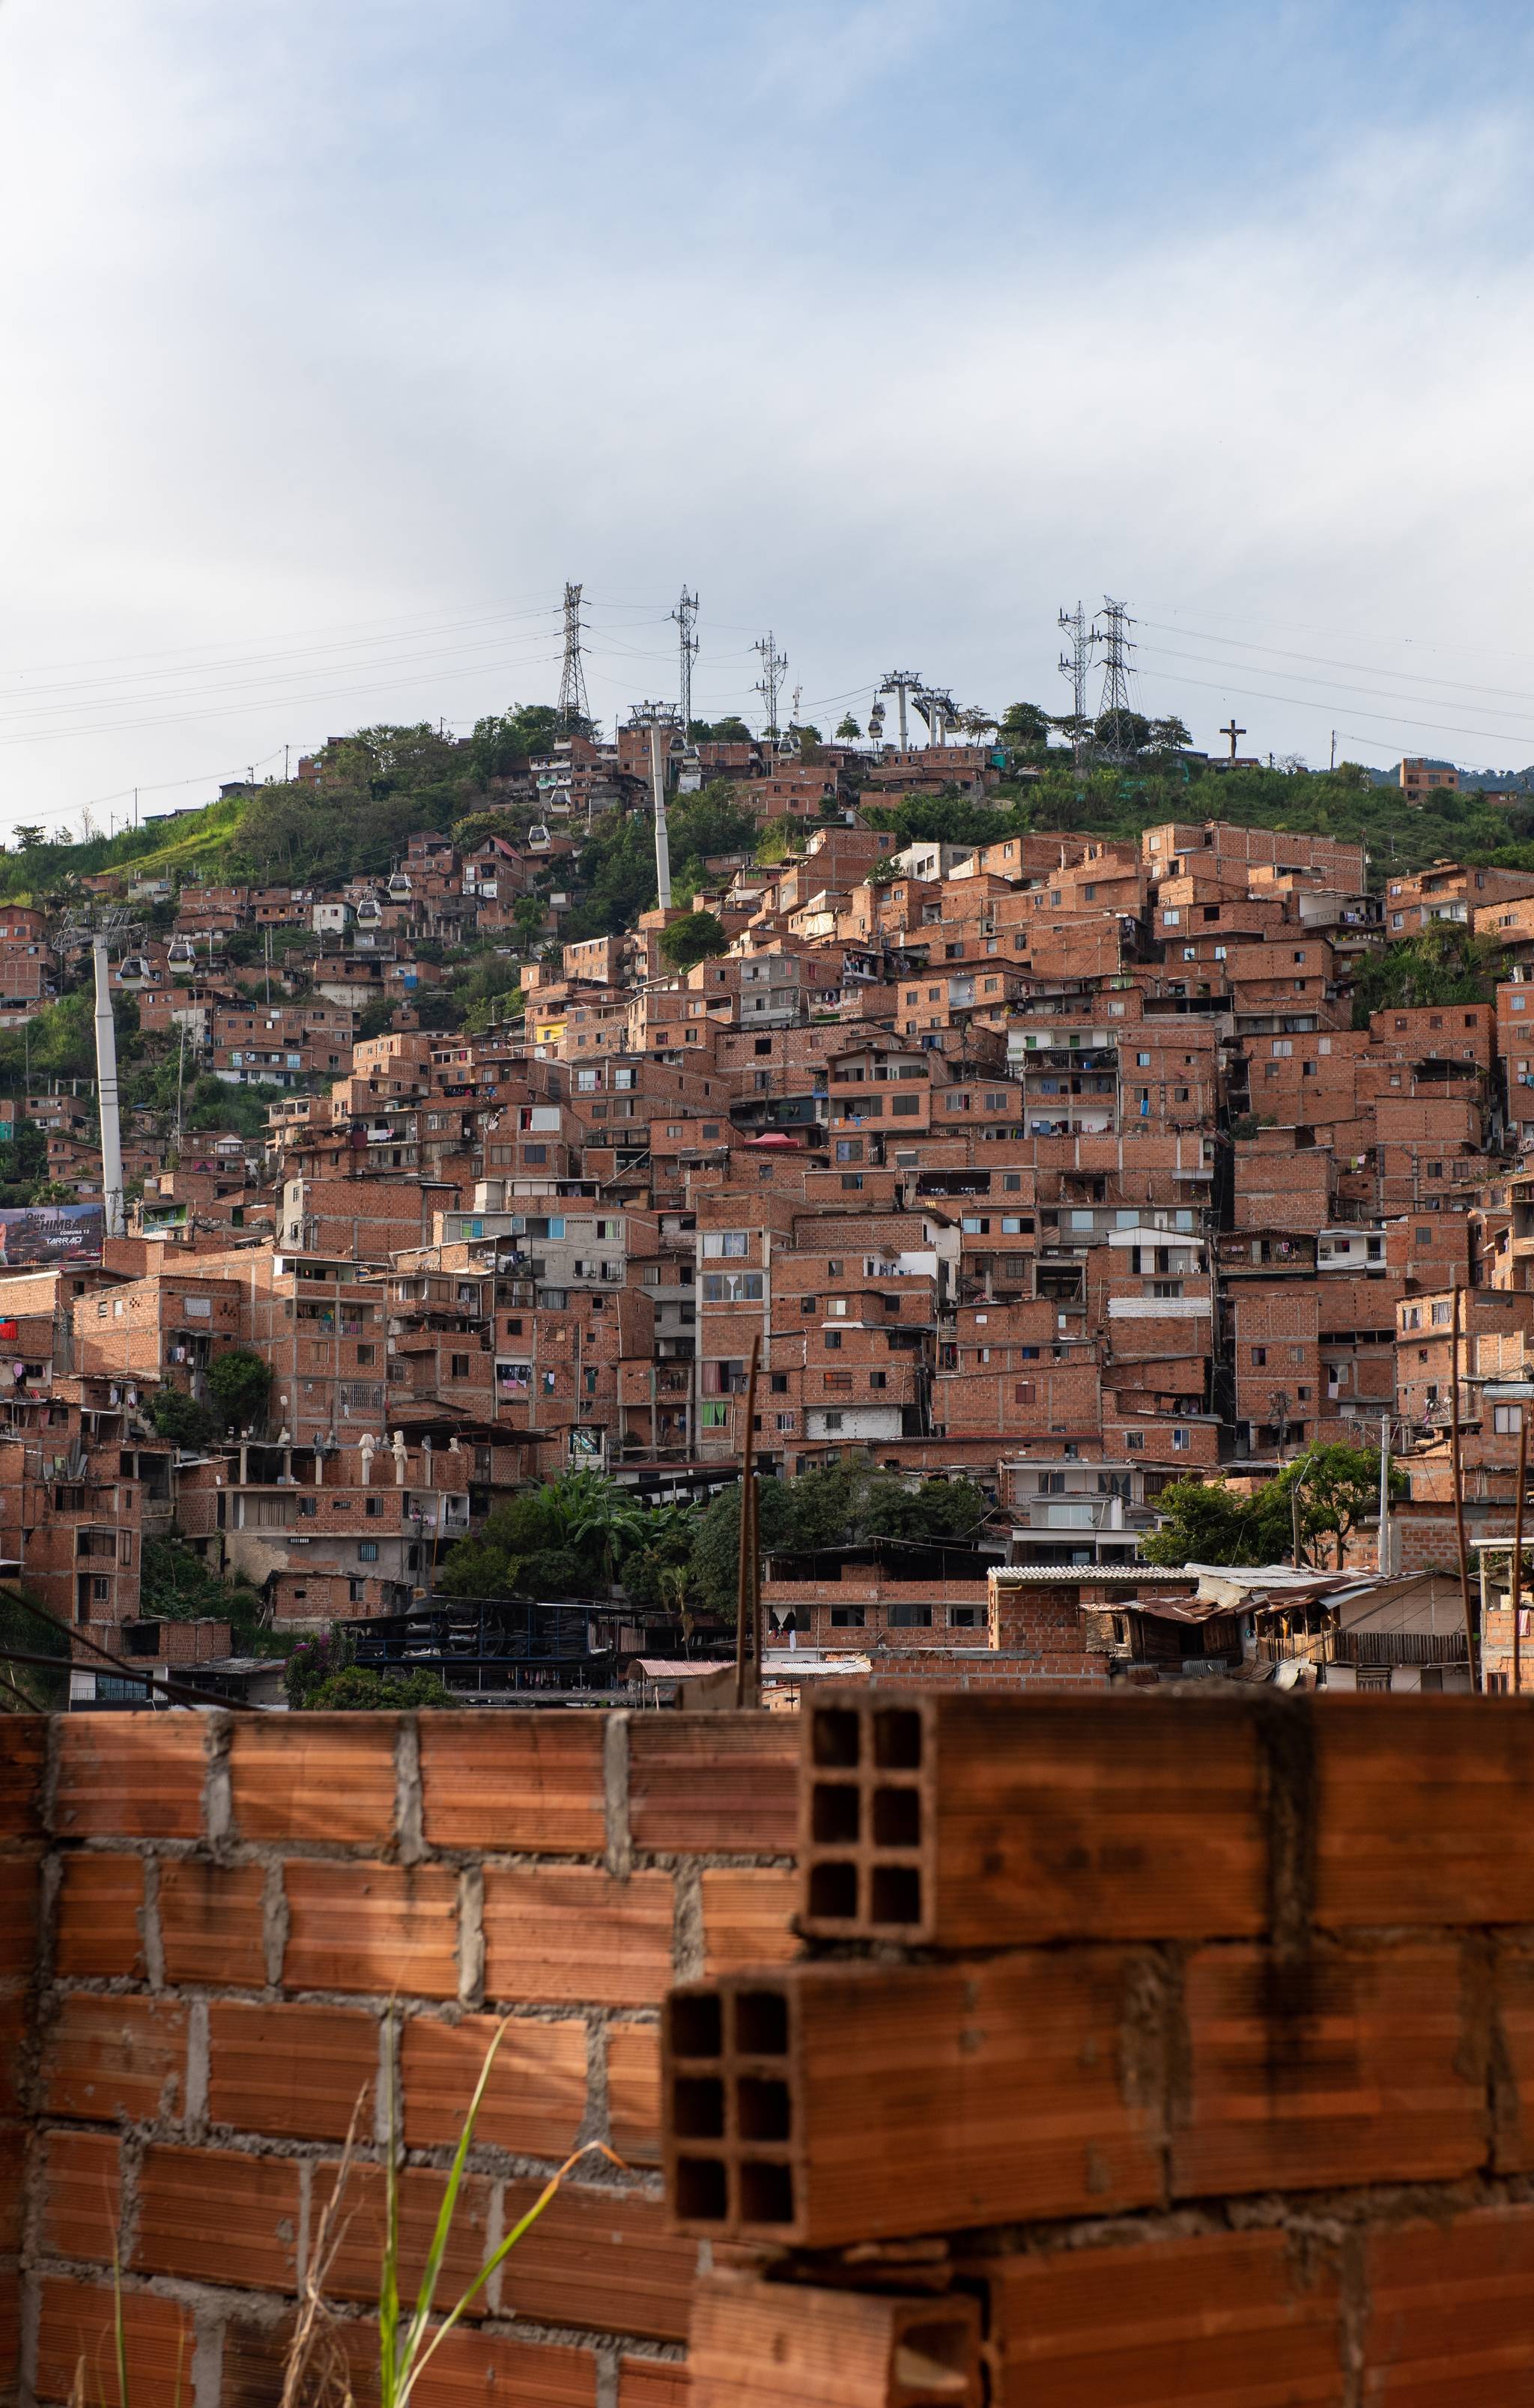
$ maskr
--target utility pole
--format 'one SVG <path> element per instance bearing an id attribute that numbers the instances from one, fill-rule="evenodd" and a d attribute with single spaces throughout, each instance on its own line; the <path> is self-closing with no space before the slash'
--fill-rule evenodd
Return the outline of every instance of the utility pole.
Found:
<path id="1" fill-rule="evenodd" d="M 770 632 L 753 647 L 763 662 L 763 675 L 753 689 L 765 697 L 767 715 L 767 734 L 775 739 L 779 734 L 778 717 L 779 696 L 788 664 L 787 655 L 777 652 L 774 635 Z"/>
<path id="2" fill-rule="evenodd" d="M 684 738 L 689 737 L 693 718 L 692 702 L 692 676 L 698 647 L 695 626 L 699 596 L 690 594 L 684 582 L 679 604 L 669 616 L 679 625 L 679 675 L 681 721 Z"/>
<path id="3" fill-rule="evenodd" d="M 1393 1570 L 1388 1513 L 1391 1424 L 1388 1415 L 1382 1415 L 1380 1430 L 1379 1531 L 1377 1555 L 1377 1571 L 1381 1578 L 1388 1577 Z"/>
<path id="4" fill-rule="evenodd" d="M 1331 732 L 1329 767 L 1335 771 L 1336 764 L 1337 732 L 1334 728 Z"/>
<path id="5" fill-rule="evenodd" d="M 1106 749 L 1109 758 L 1121 765 L 1134 754 L 1133 707 L 1130 695 L 1131 655 L 1136 648 L 1126 630 L 1135 624 L 1124 605 L 1105 595 L 1103 609 L 1098 615 L 1107 624 L 1099 630 L 1095 619 L 1093 633 L 1104 654 L 1104 678 L 1099 718 L 1107 726 Z"/>
<path id="6" fill-rule="evenodd" d="M 564 653 L 558 711 L 561 726 L 565 734 L 570 734 L 578 722 L 589 724 L 591 714 L 584 677 L 581 640 L 583 624 L 581 615 L 582 584 L 566 582 L 564 591 Z"/>
<path id="7" fill-rule="evenodd" d="M 1450 1401 L 1451 1405 L 1451 1459 L 1461 1600 L 1467 1643 L 1469 1674 L 1472 1693 L 1478 1689 L 1475 1635 L 1471 1601 L 1464 1514 L 1463 1472 L 1459 1392 L 1461 1294 L 1457 1274 L 1453 1285 L 1452 1314 Z"/>
<path id="8" fill-rule="evenodd" d="M 1512 1690 L 1515 1695 L 1521 1691 L 1521 1656 L 1520 1614 L 1523 1582 L 1523 1531 L 1528 1464 L 1528 1415 L 1526 1404 L 1519 1403 L 1519 1452 L 1515 1504 L 1512 1561 L 1511 1566 L 1510 1600 L 1512 1612 Z"/>
<path id="9" fill-rule="evenodd" d="M 1079 775 L 1085 766 L 1090 741 L 1087 731 L 1086 684 L 1095 636 L 1089 627 L 1082 602 L 1078 600 L 1074 612 L 1068 613 L 1062 608 L 1058 613 L 1058 625 L 1069 638 L 1068 650 L 1061 654 L 1057 668 L 1069 681 L 1072 689 L 1073 751 L 1074 767 Z"/>

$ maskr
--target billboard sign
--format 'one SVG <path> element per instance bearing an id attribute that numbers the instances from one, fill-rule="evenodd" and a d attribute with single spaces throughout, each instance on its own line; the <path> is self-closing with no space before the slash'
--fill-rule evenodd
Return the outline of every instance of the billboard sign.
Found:
<path id="1" fill-rule="evenodd" d="M 102 1204 L 46 1205 L 0 1210 L 0 1269 L 30 1268 L 84 1258 L 100 1258 L 104 1240 L 105 1211 Z"/>

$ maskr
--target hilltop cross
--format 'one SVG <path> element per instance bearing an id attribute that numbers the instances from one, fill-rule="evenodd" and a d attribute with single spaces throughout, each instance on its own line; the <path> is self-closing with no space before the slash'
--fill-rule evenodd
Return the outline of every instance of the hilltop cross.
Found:
<path id="1" fill-rule="evenodd" d="M 1238 726 L 1232 714 L 1232 721 L 1216 731 L 1228 737 L 1230 743 L 1230 757 L 1233 763 L 1237 757 L 1237 738 L 1248 732 L 1245 727 Z"/>

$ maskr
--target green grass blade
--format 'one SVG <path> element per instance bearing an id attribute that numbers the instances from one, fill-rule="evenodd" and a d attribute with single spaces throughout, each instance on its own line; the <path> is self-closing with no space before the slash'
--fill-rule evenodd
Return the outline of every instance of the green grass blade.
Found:
<path id="1" fill-rule="evenodd" d="M 408 2408 L 410 2388 L 440 2345 L 493 2275 L 528 2230 L 553 2200 L 569 2172 L 588 2155 L 597 2151 L 622 2169 L 624 2162 L 602 2142 L 591 2142 L 572 2154 L 545 2186 L 536 2201 L 505 2237 L 442 2322 L 429 2343 L 411 2364 L 407 2383 L 395 2408 Z"/>
<path id="2" fill-rule="evenodd" d="M 396 2408 L 399 2376 L 398 2338 L 399 2315 L 399 2258 L 397 2159 L 400 2139 L 393 2069 L 395 2039 L 395 2021 L 392 2007 L 388 2019 L 384 2049 L 386 2229 L 380 2279 L 379 2325 L 380 2338 L 380 2408 Z"/>
<path id="3" fill-rule="evenodd" d="M 419 2286 L 415 2307 L 402 2347 L 398 2401 L 383 2408 L 402 2408 L 414 2378 L 415 2361 L 424 2337 L 464 2178 L 467 2156 L 492 2069 L 509 2019 L 503 2018 L 490 2042 L 460 2134 Z"/>
<path id="4" fill-rule="evenodd" d="M 114 2238 L 113 2256 L 114 2339 L 120 2408 L 129 2408 L 129 2397 L 122 2283 L 121 2260 L 118 2247 Z"/>

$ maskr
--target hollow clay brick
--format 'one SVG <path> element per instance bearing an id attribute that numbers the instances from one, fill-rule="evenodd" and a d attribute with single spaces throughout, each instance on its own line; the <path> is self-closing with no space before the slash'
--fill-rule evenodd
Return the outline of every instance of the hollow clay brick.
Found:
<path id="1" fill-rule="evenodd" d="M 266 1977 L 264 1936 L 265 1869 L 258 1864 L 222 1864 L 190 1857 L 164 1860 L 159 1869 L 159 1914 L 165 1979 L 169 1982 L 226 1986 L 263 1986 Z"/>
<path id="2" fill-rule="evenodd" d="M 207 1734 L 204 1716 L 147 1713 L 62 1716 L 56 1722 L 58 1769 L 53 1814 L 54 1828 L 62 1838 L 197 1837 L 201 1828 Z"/>
<path id="3" fill-rule="evenodd" d="M 685 2340 L 697 2244 L 672 2232 L 664 2202 L 612 2185 L 567 2182 L 508 2258 L 502 2276 L 502 2310 L 537 2322 L 665 2341 Z M 502 2213 L 506 2230 L 535 2202 L 540 2186 L 535 2182 L 507 2184 Z"/>
<path id="4" fill-rule="evenodd" d="M 988 2327 L 997 2372 L 996 2408 L 1343 2408 L 1345 2398 L 1337 2275 L 1324 2263 L 1302 2259 L 1281 2232 L 1252 2232 L 1152 2241 L 1139 2246 L 1092 2247 L 1000 2258 L 965 2271 L 985 2280 L 989 2300 Z"/>
<path id="5" fill-rule="evenodd" d="M 144 1957 L 140 1920 L 144 1902 L 144 1867 L 140 1856 L 77 1852 L 65 1856 L 57 1906 L 54 1940 L 56 1971 L 63 1978 L 144 1978 Z"/>
<path id="6" fill-rule="evenodd" d="M 454 1871 L 439 1867 L 294 1859 L 283 1866 L 290 1930 L 283 1962 L 283 1982 L 289 1989 L 343 1991 L 380 1997 L 399 1992 L 446 2000 L 457 1996 L 458 1880 Z"/>
<path id="7" fill-rule="evenodd" d="M 476 2143 L 517 2155 L 560 2160 L 572 2149 L 585 2113 L 587 2084 L 587 2036 L 583 2022 L 511 2018 L 501 2036 L 476 2126 Z M 472 2015 L 454 2025 L 414 2016 L 402 2027 L 401 2057 L 405 2141 L 410 2148 L 455 2145 L 498 2021 L 495 2016 Z"/>
<path id="8" fill-rule="evenodd" d="M 219 2150 L 152 2146 L 146 2151 L 139 2174 L 136 2230 L 130 2260 L 133 2271 L 255 2288 L 291 2291 L 295 2285 L 301 2173 L 295 2161 Z"/>
<path id="9" fill-rule="evenodd" d="M 371 2099 L 378 2078 L 380 2038 L 379 2019 L 364 2012 L 306 2004 L 271 2006 L 216 2000 L 208 2006 L 209 2062 L 207 2107 L 210 2122 L 244 2131 L 304 2140 L 343 2139 L 360 2092 Z M 370 2128 L 371 2105 L 364 2105 L 358 2130 Z"/>
<path id="10" fill-rule="evenodd" d="M 793 1855 L 797 1843 L 798 1742 L 793 1717 L 755 1713 L 738 1716 L 666 1714 L 637 1717 L 630 1726 L 630 1824 L 633 1842 L 640 1850 L 680 1854 Z"/>
<path id="11" fill-rule="evenodd" d="M 1191 2067 L 1186 2106 L 1171 2145 L 1172 2186 L 1179 2197 L 1465 2176 L 1479 2168 L 1487 2154 L 1485 2071 L 1469 2052 L 1459 1952 L 1452 1946 L 1408 1943 L 1381 1952 L 1317 1953 L 1291 1965 L 1277 1964 L 1267 1950 L 1244 1947 L 1196 1952 L 1186 1967 L 1184 1992 Z"/>
<path id="12" fill-rule="evenodd" d="M 99 2122 L 116 2120 L 151 2121 L 185 2113 L 186 2010 L 169 2001 L 138 1997 L 72 1993 L 60 1999 L 46 2038 L 43 2063 L 44 2111 L 50 2115 Z"/>
<path id="13" fill-rule="evenodd" d="M 338 2238 L 326 2287 L 336 2298 L 377 2303 L 386 2225 L 384 2171 L 377 2165 L 352 2162 L 340 2196 L 334 2229 Z M 490 2183 L 484 2176 L 466 2175 L 461 2187 L 436 2296 L 439 2309 L 451 2307 L 474 2281 L 489 2253 Z M 400 2290 L 412 2300 L 420 2284 L 446 2187 L 446 2174 L 436 2170 L 404 2167 L 399 2175 Z M 337 2168 L 327 2164 L 316 2169 L 310 2213 L 310 2232 L 335 2186 Z M 469 2313 L 481 2317 L 488 2310 L 482 2292 Z"/>
<path id="14" fill-rule="evenodd" d="M 527 2003 L 591 2003 L 620 2007 L 657 2006 L 671 1977 L 674 1888 L 670 1874 L 642 1871 L 621 1883 L 596 1868 L 486 1868 L 484 1876 L 485 1991 L 491 1999 Z"/>
<path id="15" fill-rule="evenodd" d="M 110 2263 L 117 2239 L 121 2214 L 120 2143 L 116 2135 L 62 2130 L 49 2131 L 43 2143 L 43 2248 L 56 2258 Z"/>
<path id="16" fill-rule="evenodd" d="M 707 1975 L 751 1965 L 786 1962 L 798 1954 L 799 1944 L 789 1925 L 799 1902 L 798 1874 L 786 1868 L 706 1868 L 701 1874 L 704 1934 L 704 1970 Z"/>
<path id="17" fill-rule="evenodd" d="M 768 2282 L 735 2273 L 701 2275 L 695 2293 L 688 2366 L 691 2408 L 925 2408 L 939 2401 L 973 2408 L 980 2399 L 978 2301 L 959 2296 L 914 2297 Z"/>
<path id="18" fill-rule="evenodd" d="M 84 2360 L 86 2399 L 91 2401 L 117 2400 L 116 2312 L 111 2284 L 97 2287 L 73 2281 L 49 2280 L 42 2285 L 38 2348 L 37 2397 L 46 2401 L 67 2401 L 72 2396 L 79 2362 Z M 191 2400 L 194 2339 L 192 2311 L 180 2302 L 151 2293 L 127 2290 L 122 2301 L 122 2332 L 132 2408 L 173 2408 L 178 2397 L 183 2404 Z"/>
<path id="19" fill-rule="evenodd" d="M 592 2351 L 566 2344 L 541 2344 L 459 2327 L 446 2338 L 411 2395 L 418 2408 L 596 2408 L 596 2358 Z"/>
<path id="20" fill-rule="evenodd" d="M 655 2025 L 609 2024 L 607 2034 L 608 2083 L 611 2144 L 624 2158 L 641 2163 L 657 2161 L 661 2154 L 661 2102 L 660 2031 Z"/>
<path id="21" fill-rule="evenodd" d="M 1160 2200 L 1164 2036 L 1158 2002 L 1146 2000 L 1144 1961 L 1127 1951 L 1082 1947 L 948 1964 L 807 1963 L 672 1991 L 663 2022 L 667 2192 L 681 2228 L 701 2235 L 820 2246 L 1041 2216 L 1103 2214 Z"/>
<path id="22" fill-rule="evenodd" d="M 600 1854 L 606 1843 L 602 1717 L 509 1713 L 472 1718 L 455 1714 L 422 1714 L 419 1725 L 425 1839 L 432 1847 L 537 1854 Z"/>
<path id="23" fill-rule="evenodd" d="M 394 1752 L 399 1716 L 393 1714 L 305 1714 L 297 1717 L 250 1715 L 237 1719 L 231 1740 L 230 1776 L 234 1816 L 238 1836 L 250 1841 L 280 1840 L 383 1845 L 393 1839 L 396 1788 Z"/>
<path id="24" fill-rule="evenodd" d="M 1534 2388 L 1534 2207 L 1525 2203 L 1404 2224 L 1369 2233 L 1365 2243 L 1364 2291 L 1367 2304 L 1362 2399 L 1369 2408 L 1522 2408 Z"/>
<path id="25" fill-rule="evenodd" d="M 1266 1784 L 1254 1717 L 1232 1706 L 1140 1698 L 983 1697 L 935 1692 L 893 1700 L 882 1693 L 841 1689 L 816 1694 L 802 1717 L 801 1874 L 805 1929 L 822 1938 L 867 1938 L 958 1950 L 1075 1938 L 1099 1941 L 1260 1935 L 1267 1927 L 1269 1870 Z"/>
<path id="26" fill-rule="evenodd" d="M 39 1935 L 38 1914 L 41 1866 L 37 1855 L 28 1853 L 0 1856 L 0 1980 L 16 1981 L 29 1979 L 36 1966 Z"/>
<path id="27" fill-rule="evenodd" d="M 1328 1698 L 1315 1717 L 1317 1799 L 1315 1916 L 1325 1928 L 1515 1924 L 1534 1923 L 1534 1698 L 1423 1697 Z"/>

